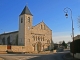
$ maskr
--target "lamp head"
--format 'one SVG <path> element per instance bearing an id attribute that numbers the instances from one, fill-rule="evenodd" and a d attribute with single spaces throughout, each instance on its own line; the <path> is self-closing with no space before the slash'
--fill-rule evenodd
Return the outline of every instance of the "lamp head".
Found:
<path id="1" fill-rule="evenodd" d="M 65 14 L 66 18 L 68 18 L 68 14 L 67 13 Z"/>

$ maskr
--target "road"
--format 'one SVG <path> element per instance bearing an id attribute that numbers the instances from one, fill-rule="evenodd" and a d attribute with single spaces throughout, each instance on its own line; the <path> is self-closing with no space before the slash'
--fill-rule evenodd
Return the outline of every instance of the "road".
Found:
<path id="1" fill-rule="evenodd" d="M 64 60 L 63 57 L 66 53 L 69 53 L 67 52 L 60 52 L 58 53 L 45 54 L 0 54 L 0 57 L 4 58 L 4 60 Z"/>

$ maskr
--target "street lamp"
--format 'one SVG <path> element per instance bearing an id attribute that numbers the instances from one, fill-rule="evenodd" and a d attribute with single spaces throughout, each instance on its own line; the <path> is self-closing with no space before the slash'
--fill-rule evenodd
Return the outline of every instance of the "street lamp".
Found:
<path id="1" fill-rule="evenodd" d="M 65 9 L 64 7 L 64 12 L 67 19 L 68 17 L 68 11 L 69 9 L 71 13 L 71 17 L 72 25 L 72 33 L 73 45 L 73 59 L 74 57 L 74 30 L 73 23 L 72 14 L 72 10 L 70 8 L 66 7 Z"/>

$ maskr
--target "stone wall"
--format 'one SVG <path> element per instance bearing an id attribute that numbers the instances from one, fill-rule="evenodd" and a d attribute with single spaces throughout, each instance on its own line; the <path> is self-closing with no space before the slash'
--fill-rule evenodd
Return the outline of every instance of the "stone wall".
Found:
<path id="1" fill-rule="evenodd" d="M 7 49 L 7 45 L 0 45 L 0 54 L 6 54 L 7 52 L 6 53 Z"/>
<path id="2" fill-rule="evenodd" d="M 26 45 L 28 46 L 25 46 L 25 52 L 29 53 L 27 52 L 31 53 L 34 52 L 34 47 L 30 45 Z"/>
<path id="3" fill-rule="evenodd" d="M 0 45 L 0 52 L 7 51 L 7 45 Z"/>
<path id="4" fill-rule="evenodd" d="M 25 46 L 11 46 L 12 53 L 13 52 L 25 52 Z"/>
<path id="5" fill-rule="evenodd" d="M 11 46 L 12 53 L 13 52 L 28 52 L 26 53 L 30 52 L 33 52 L 34 50 L 34 48 L 33 47 L 29 45 L 30 46 Z"/>
<path id="6" fill-rule="evenodd" d="M 0 35 L 0 44 L 3 45 L 8 45 L 8 41 L 9 42 L 13 45 L 16 45 L 17 41 L 16 43 L 16 39 L 18 35 L 18 31 L 14 31 L 14 32 L 5 33 Z M 8 38 L 8 37 L 10 37 L 10 42 Z M 4 42 L 3 40 L 4 37 Z"/>

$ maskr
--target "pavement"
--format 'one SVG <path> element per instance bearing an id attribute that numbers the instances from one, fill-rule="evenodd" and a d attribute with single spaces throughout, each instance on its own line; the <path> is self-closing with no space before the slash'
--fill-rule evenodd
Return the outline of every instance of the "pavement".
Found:
<path id="1" fill-rule="evenodd" d="M 65 60 L 80 60 L 80 59 L 74 58 L 73 57 L 70 53 L 67 53 L 64 57 Z"/>
<path id="2" fill-rule="evenodd" d="M 66 53 L 62 52 L 58 53 L 54 53 L 50 54 L 1 54 L 0 57 L 4 58 L 4 60 L 64 60 L 63 57 Z"/>
<path id="3" fill-rule="evenodd" d="M 66 50 L 62 52 L 53 53 L 49 54 L 0 54 L 0 58 L 1 56 L 0 60 L 76 60 L 80 60 L 80 59 L 75 59 L 77 58 L 72 59 L 74 58 L 70 55 L 70 51 L 66 51 Z M 2 58 L 3 58 L 4 59 L 2 59 Z"/>

